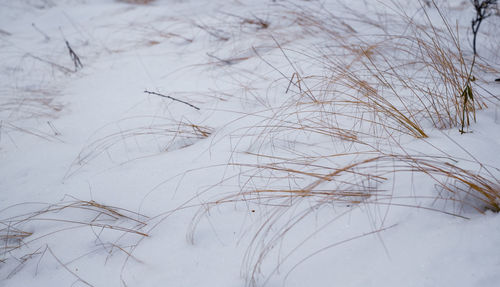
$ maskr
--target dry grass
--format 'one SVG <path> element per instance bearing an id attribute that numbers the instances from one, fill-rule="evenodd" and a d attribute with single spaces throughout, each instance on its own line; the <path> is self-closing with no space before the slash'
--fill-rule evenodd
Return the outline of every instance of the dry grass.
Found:
<path id="1" fill-rule="evenodd" d="M 138 213 L 118 207 L 101 204 L 92 200 L 88 201 L 71 198 L 71 200 L 55 204 L 47 205 L 39 210 L 35 207 L 45 204 L 25 203 L 2 209 L 1 214 L 11 213 L 11 209 L 22 209 L 23 213 L 13 216 L 1 218 L 0 223 L 0 261 L 4 262 L 11 259 L 19 262 L 18 266 L 11 271 L 8 277 L 12 276 L 22 268 L 27 261 L 44 255 L 47 250 L 51 251 L 51 238 L 57 235 L 65 234 L 70 235 L 76 229 L 91 229 L 95 237 L 94 243 L 102 248 L 110 256 L 117 252 L 123 252 L 127 257 L 132 255 L 126 250 L 132 248 L 122 244 L 126 236 L 133 236 L 140 238 L 149 236 L 142 230 L 147 226 L 148 217 Z M 30 209 L 35 211 L 25 212 Z"/>
<path id="2" fill-rule="evenodd" d="M 212 128 L 192 123 L 187 120 L 177 121 L 173 121 L 163 118 L 155 117 L 150 119 L 151 122 L 164 122 L 162 123 L 154 123 L 147 125 L 140 124 L 138 127 L 125 129 L 112 133 L 93 141 L 84 147 L 69 169 L 66 178 L 77 172 L 82 167 L 103 154 L 107 154 L 112 160 L 114 148 L 124 148 L 131 154 L 134 150 L 140 154 L 135 157 L 131 155 L 126 159 L 117 159 L 120 164 L 137 158 L 154 155 L 159 153 L 171 151 L 188 147 L 194 144 L 198 141 L 209 137 L 213 131 Z M 146 117 L 126 119 L 130 121 L 138 120 L 143 123 Z M 127 121 L 123 119 L 121 122 Z"/>
<path id="3" fill-rule="evenodd" d="M 259 124 L 248 128 L 247 135 L 256 138 L 249 153 L 257 163 L 230 163 L 240 169 L 240 191 L 216 199 L 200 209 L 193 220 L 189 239 L 193 241 L 193 233 L 201 218 L 215 205 L 244 203 L 250 210 L 262 209 L 262 222 L 253 235 L 247 251 L 243 268 L 250 286 L 257 284 L 265 260 L 278 252 L 278 257 L 287 259 L 290 254 L 282 255 L 277 249 L 284 237 L 289 236 L 308 216 L 314 216 L 321 207 L 331 205 L 346 207 L 337 216 L 342 216 L 360 206 L 395 206 L 424 209 L 434 212 L 465 218 L 464 209 L 469 208 L 481 213 L 487 211 L 500 212 L 500 184 L 498 168 L 486 166 L 472 156 L 468 159 L 456 158 L 443 152 L 435 155 L 410 152 L 404 148 L 401 139 L 416 138 L 426 147 L 430 130 L 455 128 L 464 133 L 476 119 L 476 111 L 487 107 L 487 102 L 492 100 L 484 90 L 482 77 L 496 69 L 478 60 L 462 47 L 458 26 L 453 26 L 435 5 L 431 8 L 441 22 L 432 21 L 424 6 L 418 17 L 410 17 L 402 11 L 395 15 L 360 14 L 348 9 L 342 18 L 325 11 L 295 6 L 287 2 L 290 17 L 294 17 L 304 33 L 326 41 L 300 51 L 289 49 L 276 40 L 276 45 L 295 72 L 288 76 L 260 55 L 262 59 L 283 76 L 288 100 L 280 106 L 267 110 Z M 398 178 L 408 181 L 414 178 L 435 185 L 435 196 L 423 195 L 414 190 L 401 191 L 388 188 Z M 301 71 L 321 66 L 321 74 L 306 75 Z M 304 67 L 296 67 L 295 56 L 309 60 Z M 330 143 L 309 148 L 313 141 Z M 357 30 L 359 25 L 370 32 L 362 34 Z M 384 230 L 380 227 L 365 234 L 371 234 Z M 349 23 L 349 19 L 357 19 L 358 23 Z M 435 205 L 427 205 L 431 198 Z M 307 237 L 298 247 L 311 237 Z"/>
<path id="4" fill-rule="evenodd" d="M 43 55 L 43 51 L 38 51 L 36 55 L 22 51 L 17 51 L 16 45 L 7 45 L 2 54 L 4 58 L 2 64 L 8 80 L 0 88 L 0 138 L 3 144 L 6 139 L 15 145 L 17 140 L 16 133 L 27 134 L 51 141 L 60 141 L 52 131 L 53 126 L 38 124 L 49 121 L 59 117 L 64 108 L 64 103 L 60 100 L 61 92 L 59 88 L 49 82 L 60 77 L 68 76 L 72 72 L 62 64 L 58 64 L 67 51 L 63 50 L 53 51 L 49 54 Z M 56 57 L 59 61 L 54 60 Z"/>
<path id="5" fill-rule="evenodd" d="M 192 220 L 187 240 L 194 242 L 195 231 L 202 218 L 210 213 L 211 209 L 225 204 L 237 205 L 241 204 L 253 212 L 257 209 L 262 219 L 251 236 L 251 240 L 245 255 L 242 272 L 246 277 L 249 286 L 265 284 L 271 277 L 303 244 L 312 239 L 314 234 L 292 239 L 293 242 L 300 241 L 294 249 L 285 251 L 277 250 L 287 236 L 296 236 L 306 227 L 302 225 L 319 215 L 319 210 L 326 208 L 334 208 L 330 212 L 331 219 L 323 218 L 319 222 L 327 221 L 323 225 L 318 223 L 317 232 L 362 206 L 367 209 L 397 207 L 420 209 L 441 214 L 467 219 L 467 209 L 482 213 L 488 211 L 500 212 L 500 171 L 471 160 L 460 159 L 461 164 L 477 165 L 476 171 L 460 167 L 455 159 L 445 156 L 410 155 L 406 153 L 396 154 L 374 153 L 365 153 L 337 154 L 325 156 L 311 156 L 287 158 L 259 154 L 254 156 L 271 161 L 267 164 L 233 164 L 243 170 L 240 176 L 241 192 L 233 193 L 203 205 Z M 428 183 L 433 183 L 435 187 L 435 196 L 421 195 L 414 190 L 396 190 L 389 188 L 395 180 L 409 181 L 413 178 Z M 279 256 L 278 265 L 271 273 L 267 272 L 264 281 L 259 280 L 263 267 L 270 257 Z M 380 226 L 358 236 L 332 243 L 328 248 L 391 228 L 381 223 Z"/>
<path id="6" fill-rule="evenodd" d="M 463 50 L 458 28 L 451 25 L 442 13 L 434 6 L 434 12 L 438 11 L 441 23 L 431 20 L 425 9 L 419 20 L 405 14 L 403 10 L 398 15 L 393 15 L 388 23 L 382 24 L 378 19 L 384 16 L 375 14 L 358 15 L 356 11 L 350 10 L 346 13 L 358 17 L 368 31 L 377 31 L 372 34 L 362 34 L 350 26 L 344 19 L 331 15 L 327 12 L 302 9 L 291 13 L 306 32 L 322 39 L 328 39 L 329 45 L 316 52 L 306 52 L 312 60 L 325 67 L 329 74 L 324 79 L 323 97 L 321 103 L 332 101 L 349 105 L 356 105 L 364 111 L 371 111 L 380 123 L 390 121 L 389 126 L 417 137 L 428 137 L 424 129 L 429 120 L 434 128 L 443 129 L 457 127 L 461 129 L 468 127 L 475 118 L 475 111 L 486 107 L 485 100 L 475 87 L 480 83 L 473 81 L 490 72 L 493 67 L 476 63 L 474 56 Z M 472 97 L 463 96 L 468 89 Z"/>
<path id="7" fill-rule="evenodd" d="M 341 211 L 324 224 L 328 224 L 363 205 L 383 206 L 389 205 L 423 209 L 465 218 L 461 209 L 466 206 L 480 212 L 488 210 L 500 212 L 500 182 L 497 168 L 484 166 L 476 158 L 458 160 L 444 153 L 437 155 L 411 153 L 403 148 L 400 139 L 410 136 L 426 143 L 423 139 L 429 136 L 428 130 L 457 128 L 463 131 L 475 120 L 475 111 L 486 107 L 487 98 L 475 89 L 482 83 L 481 76 L 493 69 L 484 63 L 478 63 L 462 48 L 457 29 L 440 13 L 442 23 L 433 23 L 425 12 L 419 21 L 401 12 L 382 23 L 376 19 L 381 15 L 360 14 L 352 10 L 347 11 L 373 34 L 361 35 L 349 19 L 294 5 L 289 13 L 305 33 L 330 41 L 318 50 L 291 51 L 276 41 L 277 47 L 293 68 L 293 74 L 285 76 L 287 101 L 279 107 L 266 110 L 261 122 L 246 129 L 246 136 L 256 138 L 246 155 L 255 160 L 248 163 L 229 163 L 233 167 L 240 168 L 240 191 L 226 195 L 220 195 L 213 201 L 203 205 L 193 219 L 189 237 L 191 242 L 197 225 L 213 206 L 243 203 L 253 211 L 256 206 L 263 209 L 263 220 L 252 237 L 245 258 L 244 266 L 250 286 L 256 284 L 264 262 L 275 251 L 281 240 L 293 232 L 307 217 L 315 215 L 320 208 L 329 205 L 341 206 Z M 0 238 L 4 260 L 17 251 L 54 234 L 77 228 L 106 230 L 145 238 L 149 235 L 143 231 L 149 219 L 142 215 L 126 210 L 89 201 L 75 199 L 21 215 L 1 220 Z M 112 133 L 93 141 L 82 150 L 68 175 L 103 154 L 109 154 L 119 144 L 139 145 L 142 141 L 156 144 L 155 153 L 187 147 L 213 134 L 211 128 L 185 121 L 178 121 L 130 128 Z M 436 186 L 434 201 L 459 205 L 458 210 L 409 203 L 405 200 L 430 199 L 408 190 L 409 197 L 395 197 L 395 193 L 405 193 L 387 187 L 398 177 L 408 180 L 409 174 Z M 321 75 L 306 75 L 290 61 L 294 53 L 304 56 L 323 70 Z M 270 23 L 258 17 L 234 16 L 240 26 L 250 26 L 258 30 L 268 30 Z M 64 225 L 46 234 L 23 227 L 37 221 L 57 223 Z M 205 24 L 196 26 L 222 42 L 229 42 L 231 33 Z M 247 60 L 251 57 L 224 58 L 208 54 L 220 63 L 230 65 Z M 131 256 L 130 252 L 119 245 L 119 236 L 116 241 L 101 245 L 110 252 L 119 250 Z M 351 240 L 385 230 L 379 228 L 345 240 Z M 138 4 L 147 4 L 152 1 L 123 1 Z M 310 147 L 316 138 L 324 144 Z M 466 168 L 461 165 L 475 165 L 477 169 Z M 72 218 L 74 210 L 83 211 Z M 307 235 L 299 246 L 312 237 Z M 37 250 L 24 258 L 36 256 Z M 62 219 L 69 212 L 69 219 Z M 341 243 L 332 243 L 328 248 Z"/>
<path id="8" fill-rule="evenodd" d="M 55 118 L 62 109 L 63 105 L 55 100 L 53 96 L 47 91 L 40 90 L 38 91 L 29 91 L 30 94 L 35 94 L 38 96 L 18 97 L 7 100 L 0 104 L 0 114 L 6 114 L 7 118 L 22 119 L 36 118 L 40 117 L 47 118 Z"/>
<path id="9" fill-rule="evenodd" d="M 39 88 L 37 89 L 27 89 L 11 90 L 1 91 L 7 95 L 14 95 L 17 97 L 6 97 L 0 104 L 0 140 L 7 137 L 15 144 L 14 137 L 10 134 L 19 133 L 26 134 L 49 141 L 62 141 L 56 136 L 60 135 L 56 128 L 50 121 L 59 117 L 60 113 L 65 106 L 57 100 L 58 92 L 53 90 Z M 34 119 L 45 119 L 47 124 L 44 128 L 31 128 L 25 123 Z"/>

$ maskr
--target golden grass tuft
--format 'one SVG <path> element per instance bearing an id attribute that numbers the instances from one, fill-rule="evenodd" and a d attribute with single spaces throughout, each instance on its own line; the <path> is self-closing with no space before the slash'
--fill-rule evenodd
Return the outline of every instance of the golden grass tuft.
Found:
<path id="1" fill-rule="evenodd" d="M 378 122 L 391 121 L 390 125 L 418 138 L 428 137 L 424 127 L 428 121 L 436 128 L 445 129 L 456 127 L 462 130 L 470 125 L 475 118 L 475 111 L 486 107 L 485 98 L 476 90 L 481 83 L 473 81 L 490 72 L 492 67 L 484 63 L 479 64 L 473 55 L 463 50 L 458 28 L 452 26 L 438 8 L 434 6 L 439 15 L 441 23 L 431 20 L 424 6 L 419 20 L 406 14 L 401 10 L 383 25 L 378 19 L 383 16 L 372 12 L 362 16 L 348 8 L 346 14 L 356 16 L 368 31 L 377 31 L 372 34 L 361 33 L 353 28 L 344 19 L 323 11 L 314 11 L 309 8 L 291 12 L 305 32 L 321 39 L 328 39 L 328 45 L 317 52 L 306 52 L 312 60 L 324 66 L 329 75 L 325 76 L 324 98 L 331 101 L 342 102 L 342 96 L 348 105 L 357 105 L 365 111 L 371 111 L 379 118 Z"/>
<path id="2" fill-rule="evenodd" d="M 20 261 L 20 265 L 13 270 L 9 277 L 18 271 L 28 260 L 44 254 L 38 250 L 50 248 L 49 238 L 55 235 L 69 232 L 76 229 L 90 228 L 95 236 L 97 244 L 101 246 L 110 255 L 116 251 L 124 252 L 127 256 L 132 255 L 125 249 L 129 248 L 121 245 L 120 241 L 124 239 L 125 235 L 131 235 L 140 238 L 150 236 L 142 230 L 147 226 L 148 217 L 126 209 L 98 203 L 92 200 L 88 201 L 72 198 L 71 200 L 55 204 L 39 204 L 31 203 L 19 204 L 3 209 L 0 213 L 5 213 L 10 209 L 24 208 L 22 210 L 32 209 L 32 206 L 45 205 L 43 208 L 0 219 L 0 261 L 5 261 L 14 258 L 26 258 Z M 107 242 L 103 237 L 104 230 L 114 234 L 112 241 Z M 19 255 L 27 252 L 23 257 Z M 29 252 L 35 249 L 38 251 Z"/>

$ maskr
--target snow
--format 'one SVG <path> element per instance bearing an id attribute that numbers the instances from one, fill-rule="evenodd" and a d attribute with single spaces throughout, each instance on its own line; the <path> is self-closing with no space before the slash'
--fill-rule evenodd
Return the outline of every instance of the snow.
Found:
<path id="1" fill-rule="evenodd" d="M 355 103 L 344 104 L 370 89 L 336 83 L 338 68 L 352 62 L 352 69 L 368 86 L 372 84 L 388 101 L 401 94 L 405 100 L 392 102 L 401 111 L 418 109 L 421 104 L 409 90 L 396 84 L 394 76 L 384 86 L 356 62 L 361 58 L 380 60 L 380 54 L 390 59 L 377 65 L 403 63 L 416 46 L 390 46 L 407 42 L 387 35 L 409 33 L 414 26 L 401 24 L 403 11 L 418 23 L 427 24 L 423 6 L 436 27 L 445 28 L 437 9 L 414 1 L 376 1 L 158 0 L 144 5 L 108 0 L 19 0 L 0 3 L 0 286 L 458 286 L 498 286 L 500 279 L 500 215 L 486 208 L 483 199 L 465 180 L 464 169 L 479 175 L 500 197 L 500 117 L 500 85 L 492 80 L 499 77 L 499 15 L 490 16 L 481 26 L 474 89 L 488 107 L 476 110 L 476 121 L 461 135 L 457 124 L 439 130 L 421 109 L 414 115 L 428 137 L 418 139 L 392 119 Z M 471 54 L 469 24 L 474 12 L 467 1 L 443 0 L 436 4 L 459 35 L 463 56 L 470 64 Z M 403 72 L 418 81 L 429 80 L 435 71 L 409 65 Z M 74 69 L 65 40 L 81 59 L 83 69 Z M 421 166 L 436 165 L 449 173 L 422 172 Z M 147 90 L 181 100 L 199 108 L 151 94 Z M 429 83 L 429 93 L 444 90 Z"/>

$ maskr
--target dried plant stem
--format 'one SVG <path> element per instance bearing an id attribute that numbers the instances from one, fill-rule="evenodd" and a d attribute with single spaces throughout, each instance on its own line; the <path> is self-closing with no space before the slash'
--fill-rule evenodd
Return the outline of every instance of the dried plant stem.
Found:
<path id="1" fill-rule="evenodd" d="M 182 100 L 180 100 L 170 96 L 155 92 L 153 92 L 145 90 L 144 93 L 145 93 L 162 97 L 170 99 L 174 101 L 176 101 L 182 103 L 191 107 L 197 110 L 200 110 L 200 108 Z"/>

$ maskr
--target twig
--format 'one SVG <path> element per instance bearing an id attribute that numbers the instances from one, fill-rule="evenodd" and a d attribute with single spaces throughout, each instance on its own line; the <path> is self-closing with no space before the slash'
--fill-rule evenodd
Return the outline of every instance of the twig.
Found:
<path id="1" fill-rule="evenodd" d="M 81 62 L 79 57 L 78 56 L 71 47 L 68 41 L 66 39 L 65 41 L 66 45 L 69 51 L 70 56 L 75 66 L 75 73 L 79 68 L 83 68 L 83 66 Z"/>
<path id="2" fill-rule="evenodd" d="M 493 7 L 497 5 L 497 0 L 471 0 L 473 6 L 476 12 L 476 17 L 471 21 L 471 26 L 473 34 L 473 49 L 474 55 L 477 55 L 476 45 L 476 41 L 478 33 L 479 28 L 483 20 L 493 15 Z"/>
<path id="3" fill-rule="evenodd" d="M 145 93 L 158 96 L 163 97 L 179 102 L 187 105 L 197 110 L 200 110 L 200 108 L 189 103 L 172 97 L 167 95 L 165 95 L 158 93 L 145 90 L 144 93 Z"/>

